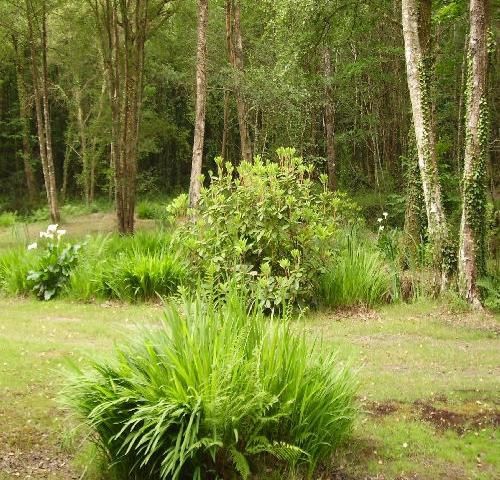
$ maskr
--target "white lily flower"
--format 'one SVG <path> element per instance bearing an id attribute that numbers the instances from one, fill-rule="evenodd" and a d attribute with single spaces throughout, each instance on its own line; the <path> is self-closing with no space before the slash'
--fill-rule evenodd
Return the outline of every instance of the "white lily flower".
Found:
<path id="1" fill-rule="evenodd" d="M 40 238 L 47 238 L 48 234 L 45 232 L 40 232 Z"/>
<path id="2" fill-rule="evenodd" d="M 55 233 L 57 231 L 58 225 L 59 224 L 52 224 L 47 227 L 47 232 L 50 233 Z"/>
<path id="3" fill-rule="evenodd" d="M 37 246 L 37 242 L 35 242 L 33 243 L 29 245 L 28 244 L 27 250 L 32 250 L 37 249 L 38 245 Z"/>
<path id="4" fill-rule="evenodd" d="M 388 213 L 387 212 L 383 212 L 383 215 L 386 219 L 388 217 Z"/>
<path id="5" fill-rule="evenodd" d="M 380 224 L 383 220 L 382 218 L 378 218 L 377 220 Z"/>
<path id="6" fill-rule="evenodd" d="M 61 230 L 57 230 L 57 233 L 56 231 L 58 238 L 59 238 L 65 235 L 66 234 L 66 230 L 62 229 Z"/>
<path id="7" fill-rule="evenodd" d="M 380 226 L 379 227 L 379 231 L 383 231 L 384 230 L 384 226 L 382 225 Z"/>
<path id="8" fill-rule="evenodd" d="M 51 233 L 46 233 L 45 236 L 45 238 L 52 239 L 54 239 L 54 235 Z"/>

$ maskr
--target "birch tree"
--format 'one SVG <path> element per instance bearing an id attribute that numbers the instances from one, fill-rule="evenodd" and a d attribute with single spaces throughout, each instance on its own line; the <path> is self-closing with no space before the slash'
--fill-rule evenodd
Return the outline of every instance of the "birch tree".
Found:
<path id="1" fill-rule="evenodd" d="M 459 260 L 459 288 L 462 295 L 467 301 L 476 307 L 481 307 L 479 290 L 477 284 L 477 280 L 485 271 L 485 242 L 486 182 L 486 167 L 488 151 L 488 135 L 489 131 L 487 95 L 488 45 L 488 0 L 470 0 L 470 30 L 468 52 L 468 66 L 466 94 L 465 146 L 463 178 L 463 200 L 460 233 Z"/>
<path id="2" fill-rule="evenodd" d="M 435 123 L 433 118 L 431 96 L 431 58 L 430 54 L 431 0 L 402 0 L 402 18 L 408 86 L 410 95 L 419 167 L 421 177 L 428 222 L 428 234 L 429 240 L 434 250 L 434 263 L 441 271 L 441 288 L 445 289 L 448 281 L 448 270 L 443 252 L 448 237 L 445 215 L 442 203 L 441 189 L 439 181 L 437 161 Z"/>

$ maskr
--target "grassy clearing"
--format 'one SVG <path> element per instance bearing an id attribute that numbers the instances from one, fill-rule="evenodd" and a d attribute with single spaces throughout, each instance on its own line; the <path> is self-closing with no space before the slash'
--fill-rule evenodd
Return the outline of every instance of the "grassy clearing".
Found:
<path id="1" fill-rule="evenodd" d="M 112 212 L 97 212 L 74 216 L 63 217 L 61 226 L 67 230 L 69 239 L 80 239 L 89 234 L 106 233 L 116 232 L 116 214 Z M 26 245 L 39 239 L 39 232 L 46 230 L 49 220 L 44 220 L 31 223 L 18 222 L 6 227 L 0 227 L 0 251 L 20 245 Z M 136 220 L 136 230 L 149 230 L 155 227 L 155 222 L 151 220 Z"/>
<path id="2" fill-rule="evenodd" d="M 321 337 L 323 351 L 339 348 L 342 359 L 352 358 L 355 365 L 360 365 L 360 402 L 364 412 L 356 428 L 353 441 L 338 453 L 329 472 L 318 478 L 332 478 L 491 479 L 500 474 L 496 428 L 499 422 L 500 352 L 498 345 L 499 319 L 488 315 L 466 314 L 457 315 L 434 303 L 420 303 L 409 306 L 395 305 L 378 310 L 341 313 L 321 312 L 310 316 L 304 323 L 308 335 Z M 155 324 L 161 316 L 161 309 L 150 305 L 76 304 L 63 301 L 44 303 L 32 300 L 0 299 L 0 390 L 2 397 L 0 412 L 3 428 L 0 434 L 0 479 L 35 478 L 66 480 L 80 477 L 84 471 L 83 462 L 88 459 L 89 451 L 82 446 L 82 440 L 67 433 L 67 420 L 55 401 L 63 378 L 61 371 L 66 360 L 82 362 L 108 353 L 115 342 L 122 343 L 129 333 L 145 325 Z M 98 478 L 89 469 L 83 478 Z"/>

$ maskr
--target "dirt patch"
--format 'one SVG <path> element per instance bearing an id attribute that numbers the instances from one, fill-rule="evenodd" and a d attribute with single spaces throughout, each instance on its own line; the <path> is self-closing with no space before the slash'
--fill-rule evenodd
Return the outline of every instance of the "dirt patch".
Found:
<path id="1" fill-rule="evenodd" d="M 17 450 L 4 452 L 0 449 L 0 472 L 18 478 L 39 478 L 41 479 L 54 478 L 67 480 L 80 478 L 72 469 L 70 465 L 70 458 L 62 453 L 58 452 L 48 451 L 39 448 L 32 451 L 25 451 Z"/>
<path id="2" fill-rule="evenodd" d="M 387 402 L 368 402 L 365 404 L 365 408 L 368 413 L 378 417 L 390 415 L 394 413 L 399 410 L 399 404 L 396 402 L 389 401 Z"/>
<path id="3" fill-rule="evenodd" d="M 487 410 L 485 409 L 477 413 L 472 414 L 468 414 L 457 412 L 442 408 L 437 408 L 429 403 L 415 402 L 415 406 L 420 410 L 420 418 L 425 421 L 432 424 L 437 430 L 445 430 L 450 429 L 455 431 L 460 434 L 485 428 L 498 428 L 500 425 L 500 411 L 495 409 Z"/>

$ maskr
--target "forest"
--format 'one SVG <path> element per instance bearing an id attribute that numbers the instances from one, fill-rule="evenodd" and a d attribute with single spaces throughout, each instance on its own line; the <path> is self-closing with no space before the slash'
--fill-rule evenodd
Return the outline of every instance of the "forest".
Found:
<path id="1" fill-rule="evenodd" d="M 0 480 L 19 478 L 99 480 L 259 480 L 492 479 L 500 475 L 498 444 L 500 373 L 500 87 L 500 2 L 489 0 L 0 0 L 0 398 L 0 416 L 6 425 L 0 435 Z"/>

